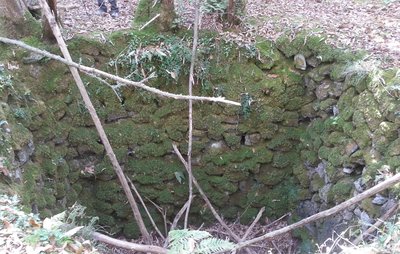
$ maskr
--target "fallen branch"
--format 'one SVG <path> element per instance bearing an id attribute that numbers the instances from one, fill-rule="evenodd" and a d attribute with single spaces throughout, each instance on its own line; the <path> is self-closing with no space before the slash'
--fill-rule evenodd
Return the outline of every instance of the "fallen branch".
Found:
<path id="1" fill-rule="evenodd" d="M 93 232 L 92 235 L 93 239 L 98 241 L 122 248 L 146 253 L 154 253 L 165 254 L 167 253 L 167 249 L 158 246 L 150 245 L 145 245 L 128 242 L 116 239 L 113 238 L 97 232 Z"/>
<path id="2" fill-rule="evenodd" d="M 200 101 L 204 101 L 224 103 L 229 105 L 240 106 L 242 105 L 238 102 L 227 100 L 223 97 L 216 97 L 194 96 L 183 95 L 179 94 L 175 94 L 167 92 L 145 85 L 142 81 L 138 82 L 133 81 L 122 78 L 94 68 L 89 67 L 76 63 L 71 60 L 67 60 L 59 56 L 37 48 L 28 45 L 20 41 L 2 37 L 0 37 L 0 42 L 8 44 L 15 45 L 41 55 L 60 62 L 83 71 L 101 76 L 105 78 L 108 78 L 118 82 L 124 84 L 124 86 L 132 86 L 140 88 L 147 91 L 151 92 L 160 96 L 180 100 L 188 100 L 190 99 Z M 118 87 L 123 87 L 120 84 Z M 116 86 L 112 86 L 115 88 Z"/>
<path id="3" fill-rule="evenodd" d="M 88 111 L 95 125 L 96 129 L 112 164 L 127 198 L 135 218 L 135 220 L 138 225 L 140 231 L 147 243 L 151 243 L 152 240 L 147 230 L 137 204 L 131 191 L 122 169 L 117 159 L 98 116 L 76 67 L 69 67 L 70 71 L 73 77 Z M 45 0 L 40 0 L 39 2 L 52 30 L 62 53 L 67 61 L 72 61 L 72 59 L 67 48 L 55 19 L 51 12 L 51 11 Z"/>
<path id="4" fill-rule="evenodd" d="M 285 227 L 268 233 L 256 238 L 240 243 L 236 245 L 235 249 L 239 249 L 252 244 L 286 233 L 303 226 L 306 224 L 313 222 L 319 219 L 327 217 L 337 213 L 363 200 L 384 190 L 392 186 L 400 181 L 400 173 L 397 174 L 356 196 L 334 207 L 311 216 L 304 219 L 300 221 Z"/>

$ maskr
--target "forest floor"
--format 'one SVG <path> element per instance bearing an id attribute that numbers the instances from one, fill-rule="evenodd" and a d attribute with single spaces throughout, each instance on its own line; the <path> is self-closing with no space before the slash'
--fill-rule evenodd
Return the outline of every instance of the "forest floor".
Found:
<path id="1" fill-rule="evenodd" d="M 400 66 L 400 0 L 289 0 L 248 0 L 247 13 L 241 26 L 232 33 L 223 32 L 222 24 L 218 22 L 218 15 L 207 15 L 203 20 L 203 28 L 212 29 L 220 32 L 228 38 L 234 37 L 244 42 L 251 42 L 255 37 L 260 35 L 268 39 L 274 40 L 283 33 L 288 31 L 294 34 L 306 30 L 313 34 L 322 34 L 327 36 L 327 42 L 337 47 L 353 50 L 364 50 L 369 53 L 368 60 L 376 60 L 378 65 L 384 68 Z M 71 38 L 77 34 L 90 34 L 102 38 L 103 33 L 130 28 L 138 0 L 117 0 L 120 11 L 120 16 L 114 20 L 110 15 L 96 15 L 97 5 L 97 0 L 58 0 L 59 11 L 64 29 L 67 38 Z M 185 24 L 190 24 L 186 21 L 192 16 L 193 8 L 188 4 L 188 0 L 176 1 L 179 9 L 183 11 L 186 20 Z"/>

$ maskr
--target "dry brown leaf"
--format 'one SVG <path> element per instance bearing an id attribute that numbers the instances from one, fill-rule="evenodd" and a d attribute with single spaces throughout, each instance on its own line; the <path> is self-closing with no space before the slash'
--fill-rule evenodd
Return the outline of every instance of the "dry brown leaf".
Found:
<path id="1" fill-rule="evenodd" d="M 29 221 L 28 220 L 30 226 L 34 228 L 40 228 L 41 226 L 42 225 L 35 220 L 36 219 L 30 218 Z"/>

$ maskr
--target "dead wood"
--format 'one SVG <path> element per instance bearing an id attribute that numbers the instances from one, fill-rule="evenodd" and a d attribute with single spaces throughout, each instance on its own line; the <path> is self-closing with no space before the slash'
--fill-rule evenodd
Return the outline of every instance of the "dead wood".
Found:
<path id="1" fill-rule="evenodd" d="M 167 253 L 167 249 L 158 246 L 150 245 L 145 245 L 128 242 L 113 238 L 97 232 L 93 232 L 92 235 L 93 239 L 115 246 L 126 249 L 147 253 L 154 253 L 165 254 Z"/>
<path id="2" fill-rule="evenodd" d="M 146 228 L 139 210 L 138 206 L 130 189 L 122 169 L 115 155 L 98 116 L 84 85 L 80 77 L 78 70 L 74 67 L 69 67 L 72 75 L 74 79 L 82 97 L 86 107 L 95 125 L 97 131 L 104 146 L 108 156 L 111 162 L 121 184 L 130 205 L 136 221 L 141 232 L 147 243 L 151 243 L 152 240 Z M 59 46 L 64 56 L 67 61 L 72 61 L 72 59 L 67 48 L 55 19 L 52 14 L 50 9 L 45 0 L 40 0 L 40 4 L 48 21 L 51 28 Z"/>

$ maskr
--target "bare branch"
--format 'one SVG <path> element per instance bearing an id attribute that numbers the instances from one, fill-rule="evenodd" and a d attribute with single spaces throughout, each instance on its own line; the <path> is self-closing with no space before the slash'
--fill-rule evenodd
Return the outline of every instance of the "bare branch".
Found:
<path id="1" fill-rule="evenodd" d="M 89 67 L 76 63 L 71 60 L 67 60 L 57 55 L 52 54 L 46 51 L 35 48 L 28 45 L 20 41 L 2 37 L 0 37 L 0 42 L 4 43 L 18 46 L 28 50 L 35 53 L 40 54 L 51 59 L 56 60 L 67 65 L 89 73 L 95 74 L 103 77 L 111 79 L 120 83 L 125 84 L 125 86 L 134 86 L 153 93 L 159 96 L 164 97 L 180 100 L 188 100 L 190 99 L 198 101 L 202 101 L 217 102 L 236 106 L 240 106 L 242 105 L 238 102 L 227 100 L 223 97 L 215 97 L 195 96 L 191 96 L 171 93 L 160 90 L 146 85 L 142 82 L 136 82 L 125 79 L 94 68 Z"/>
<path id="2" fill-rule="evenodd" d="M 193 100 L 189 98 L 188 105 L 189 103 L 188 112 L 189 127 L 188 136 L 188 143 L 187 162 L 188 182 L 189 192 L 188 203 L 185 215 L 184 226 L 186 230 L 188 222 L 192 198 L 193 200 L 193 187 L 192 158 L 192 154 L 193 132 Z M 193 96 L 194 74 L 194 70 L 196 58 L 196 55 L 198 40 L 199 21 L 200 11 L 199 0 L 195 0 L 194 5 L 195 9 L 194 30 L 192 51 L 188 86 L 189 96 Z"/>
<path id="3" fill-rule="evenodd" d="M 126 176 L 125 176 L 131 187 L 134 191 L 140 202 L 145 210 L 146 213 L 152 225 L 160 237 L 164 240 L 166 239 L 159 229 L 154 221 L 154 220 L 149 211 L 140 194 L 135 186 L 130 179 Z"/>
<path id="4" fill-rule="evenodd" d="M 219 215 L 215 209 L 212 205 L 208 198 L 198 183 L 195 177 L 193 175 L 193 182 L 205 202 L 210 209 L 214 216 L 218 221 L 227 231 L 232 238 L 239 242 L 241 240 L 240 239 L 227 225 Z M 187 171 L 187 166 L 188 164 L 183 157 L 176 145 L 177 144 L 173 144 L 173 148 L 175 152 L 184 165 Z"/>
<path id="5" fill-rule="evenodd" d="M 151 238 L 145 226 L 137 204 L 130 189 L 122 169 L 115 155 L 98 116 L 84 85 L 77 69 L 77 68 L 70 66 L 70 71 L 73 77 L 81 95 L 87 109 L 95 125 L 97 131 L 106 151 L 121 184 L 130 205 L 136 221 L 141 232 L 147 243 L 151 243 Z M 51 11 L 45 0 L 40 0 L 40 4 L 48 21 L 52 31 L 56 39 L 61 51 L 65 57 L 66 61 L 72 62 L 72 59 L 67 48 L 55 19 L 51 13 Z"/>
<path id="6" fill-rule="evenodd" d="M 246 231 L 244 235 L 242 236 L 241 241 L 243 242 L 247 237 L 250 233 L 251 231 L 260 219 L 262 215 L 265 210 L 265 207 L 262 207 L 258 213 L 256 217 L 252 223 Z"/>
<path id="7" fill-rule="evenodd" d="M 158 14 L 155 16 L 141 27 L 140 27 L 139 31 L 141 31 L 142 30 L 150 24 L 161 15 L 159 14 Z"/>
<path id="8" fill-rule="evenodd" d="M 97 232 L 93 232 L 92 235 L 93 239 L 102 242 L 115 246 L 126 249 L 147 253 L 152 253 L 167 254 L 167 249 L 158 246 L 150 245 L 145 245 L 128 242 L 112 238 L 103 234 Z"/>

